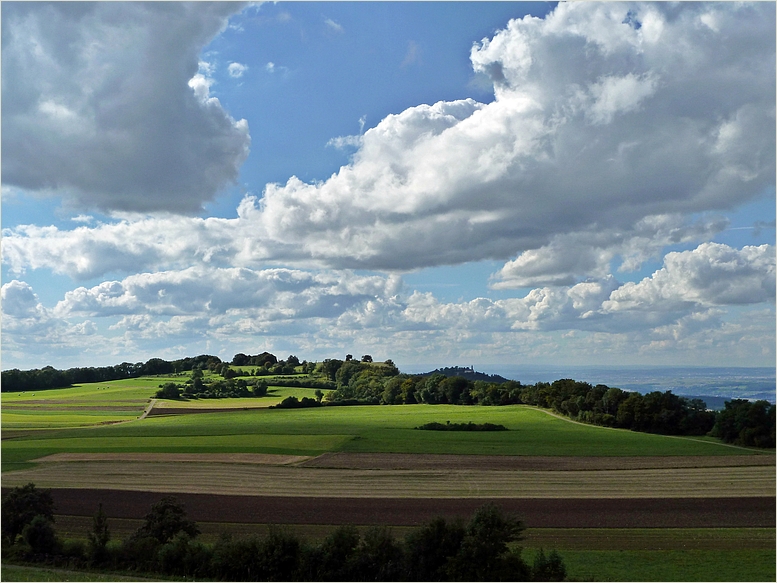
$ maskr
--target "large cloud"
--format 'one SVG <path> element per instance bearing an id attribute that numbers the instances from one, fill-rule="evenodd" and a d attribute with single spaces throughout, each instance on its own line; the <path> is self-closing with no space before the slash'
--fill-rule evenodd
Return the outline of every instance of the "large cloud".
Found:
<path id="1" fill-rule="evenodd" d="M 4 258 L 17 273 L 27 267 L 45 267 L 87 279 L 111 270 L 142 271 L 185 267 L 193 261 L 225 266 L 262 267 L 269 261 L 311 267 L 405 270 L 493 258 L 512 259 L 497 276 L 495 287 L 567 285 L 586 278 L 606 276 L 612 258 L 621 255 L 623 270 L 634 270 L 644 259 L 657 257 L 665 244 L 702 241 L 724 225 L 722 221 L 687 222 L 688 213 L 731 209 L 758 196 L 774 181 L 775 9 L 773 4 L 666 4 L 563 3 L 544 19 L 526 17 L 471 48 L 474 71 L 493 80 L 496 100 L 486 105 L 469 99 L 414 107 L 388 117 L 359 137 L 353 161 L 327 180 L 310 184 L 293 177 L 285 184 L 268 184 L 262 197 L 247 196 L 240 205 L 237 219 L 148 218 L 69 231 L 27 226 L 4 233 Z"/>
<path id="2" fill-rule="evenodd" d="M 233 121 L 197 76 L 199 51 L 226 25 L 228 17 L 242 6 L 236 3 L 57 2 L 49 3 L 9 3 L 3 6 L 2 33 L 2 117 L 3 183 L 32 191 L 65 193 L 74 205 L 106 210 L 196 212 L 225 186 L 236 181 L 239 168 L 247 156 L 250 139 L 246 120 Z"/>
<path id="3" fill-rule="evenodd" d="M 645 217 L 731 208 L 760 194 L 774 179 L 774 121 L 775 85 L 774 6 L 769 4 L 663 4 L 563 3 L 544 19 L 528 17 L 510 22 L 507 28 L 472 48 L 471 59 L 476 72 L 490 76 L 495 86 L 495 101 L 486 105 L 467 100 L 418 106 L 388 117 L 362 135 L 353 162 L 322 183 L 306 184 L 293 177 L 284 185 L 268 185 L 259 211 L 266 236 L 290 246 L 295 252 L 339 266 L 403 269 L 507 256 L 546 245 L 560 234 L 632 229 Z"/>

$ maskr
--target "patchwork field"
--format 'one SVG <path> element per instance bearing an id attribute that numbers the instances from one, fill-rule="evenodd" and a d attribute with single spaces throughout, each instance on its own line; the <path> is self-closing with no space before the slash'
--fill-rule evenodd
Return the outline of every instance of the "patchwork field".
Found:
<path id="1" fill-rule="evenodd" d="M 336 524 L 382 524 L 408 530 L 438 515 L 467 518 L 485 501 L 494 501 L 523 519 L 528 526 L 526 546 L 563 549 L 572 577 L 629 580 L 628 570 L 600 567 L 649 560 L 674 561 L 667 571 L 640 570 L 642 580 L 652 573 L 681 573 L 677 578 L 713 580 L 727 568 L 713 572 L 697 566 L 704 558 L 716 565 L 726 556 L 756 561 L 745 574 L 774 573 L 775 452 L 731 447 L 715 439 L 661 436 L 582 425 L 524 405 L 501 407 L 429 405 L 331 407 L 285 410 L 266 408 L 288 396 L 313 396 L 315 390 L 274 387 L 266 398 L 155 401 L 150 415 L 139 420 L 159 385 L 170 377 L 154 377 L 28 394 L 2 395 L 2 439 L 3 489 L 31 482 L 52 489 L 63 528 L 67 529 L 88 521 L 101 501 L 109 517 L 129 529 L 163 493 L 175 493 L 207 533 L 222 530 L 248 534 L 275 522 L 314 536 L 323 536 Z M 503 424 L 509 431 L 493 432 L 418 431 L 420 424 L 445 421 Z M 699 554 L 687 566 L 673 552 L 685 549 Z"/>

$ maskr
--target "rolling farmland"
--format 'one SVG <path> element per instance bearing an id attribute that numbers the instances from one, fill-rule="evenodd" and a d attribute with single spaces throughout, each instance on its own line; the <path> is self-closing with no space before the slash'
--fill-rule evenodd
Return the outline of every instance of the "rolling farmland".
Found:
<path id="1" fill-rule="evenodd" d="M 430 405 L 328 407 L 288 410 L 266 408 L 288 396 L 312 396 L 313 389 L 271 387 L 268 397 L 187 401 L 156 401 L 150 415 L 138 421 L 162 378 L 144 378 L 3 397 L 3 488 L 32 482 L 51 489 L 65 522 L 91 515 L 99 501 L 114 519 L 135 520 L 143 516 L 153 500 L 172 492 L 184 500 L 194 519 L 207 524 L 253 525 L 254 529 L 270 523 L 285 523 L 310 532 L 336 524 L 385 524 L 402 528 L 413 527 L 434 516 L 463 516 L 487 501 L 495 501 L 524 519 L 529 529 L 528 541 L 543 541 L 542 531 L 555 528 L 558 541 L 569 540 L 569 529 L 661 529 L 706 529 L 722 533 L 712 547 L 731 547 L 725 534 L 736 528 L 754 533 L 774 527 L 775 453 L 728 446 L 715 439 L 663 436 L 585 425 L 551 415 L 546 411 L 521 405 L 501 407 Z M 502 423 L 508 432 L 422 432 L 413 428 L 426 423 Z M 584 548 L 567 549 L 580 576 L 588 576 Z M 685 548 L 680 540 L 661 548 Z M 629 553 L 643 549 L 635 542 Z"/>

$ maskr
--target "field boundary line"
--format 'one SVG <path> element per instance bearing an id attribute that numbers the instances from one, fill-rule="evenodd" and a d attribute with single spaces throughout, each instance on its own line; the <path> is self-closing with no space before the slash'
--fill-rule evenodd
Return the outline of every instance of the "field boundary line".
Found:
<path id="1" fill-rule="evenodd" d="M 654 435 L 662 437 L 678 439 L 708 444 L 715 446 L 717 445 L 746 451 L 758 454 L 768 454 L 769 452 L 765 450 L 761 450 L 754 448 L 750 448 L 723 443 L 716 443 L 690 437 L 684 436 L 667 435 L 663 434 L 642 432 L 635 433 L 644 433 L 650 435 Z M 596 427 L 609 430 L 631 432 L 631 430 L 620 428 L 603 426 L 576 421 L 552 411 L 536 406 L 526 405 L 527 408 L 534 409 L 542 412 L 559 419 L 570 423 L 588 427 Z"/>

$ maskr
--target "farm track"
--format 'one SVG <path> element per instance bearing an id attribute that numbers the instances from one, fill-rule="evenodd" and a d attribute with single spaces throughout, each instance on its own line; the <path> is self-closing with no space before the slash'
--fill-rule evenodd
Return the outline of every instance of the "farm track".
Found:
<path id="1" fill-rule="evenodd" d="M 485 502 L 493 502 L 519 517 L 530 528 L 666 528 L 775 527 L 775 497 L 701 498 L 585 499 L 581 498 L 549 499 L 502 498 L 496 499 L 450 498 L 360 498 L 249 496 L 179 493 L 176 497 L 185 505 L 189 517 L 198 522 L 273 524 L 382 524 L 400 526 L 413 526 L 422 524 L 438 516 L 467 519 Z M 162 495 L 158 492 L 93 489 L 52 489 L 57 515 L 92 516 L 101 502 L 106 513 L 111 518 L 142 518 Z"/>
<path id="2" fill-rule="evenodd" d="M 20 485 L 32 482 L 46 488 L 78 488 L 87 485 L 104 489 L 145 490 L 210 494 L 263 495 L 269 492 L 281 492 L 290 497 L 304 497 L 313 492 L 322 497 L 345 498 L 530 498 L 694 498 L 775 496 L 775 472 L 773 466 L 705 467 L 608 470 L 503 470 L 447 468 L 441 469 L 341 469 L 203 461 L 199 461 L 52 461 L 29 469 L 7 472 L 3 475 L 3 485 Z"/>

